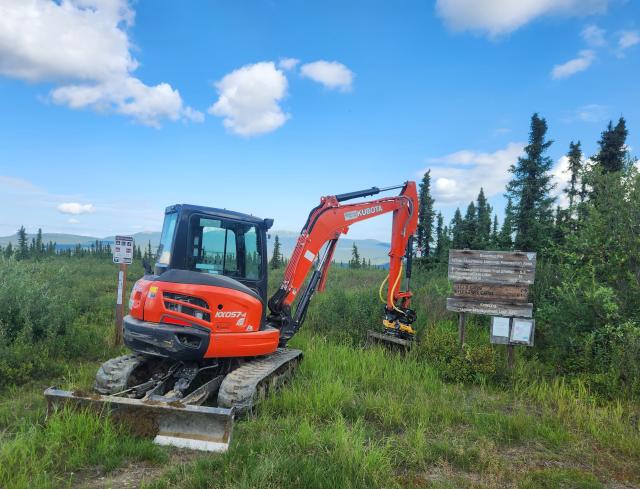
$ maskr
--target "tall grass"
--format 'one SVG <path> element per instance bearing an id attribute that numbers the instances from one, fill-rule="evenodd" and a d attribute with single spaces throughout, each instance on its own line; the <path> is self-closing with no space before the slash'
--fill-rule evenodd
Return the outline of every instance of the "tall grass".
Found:
<path id="1" fill-rule="evenodd" d="M 592 459 L 593 444 L 597 442 L 607 464 L 619 453 L 617 445 L 608 441 L 614 439 L 617 431 L 602 420 L 598 426 L 604 436 L 598 440 L 574 423 L 546 410 L 535 400 L 508 394 L 490 386 L 469 388 L 459 384 L 444 383 L 435 369 L 415 355 L 401 356 L 379 348 L 360 349 L 346 341 L 341 343 L 306 332 L 295 338 L 295 346 L 304 349 L 305 357 L 293 381 L 277 395 L 266 398 L 257 415 L 237 423 L 231 450 L 225 455 L 203 459 L 194 464 L 173 469 L 161 480 L 151 484 L 150 488 L 311 487 L 400 487 L 410 485 L 449 484 L 453 487 L 536 487 L 600 487 L 598 480 L 618 476 L 618 471 L 636 478 L 640 477 L 639 468 L 632 465 L 636 459 L 630 452 L 611 465 L 596 462 L 591 470 L 582 466 L 581 459 Z M 565 464 L 575 466 L 565 470 L 536 470 L 539 463 L 543 468 L 549 459 L 562 468 Z M 509 454 L 527 451 L 522 461 Z M 637 443 L 640 436 L 627 432 Z M 535 477 L 528 474 L 535 469 Z"/>
<path id="2" fill-rule="evenodd" d="M 112 470 L 125 459 L 140 460 L 147 460 L 157 463 L 166 461 L 166 453 L 149 440 L 134 439 L 123 427 L 115 425 L 107 418 L 97 417 L 95 413 L 62 411 L 51 417 L 44 424 L 24 422 L 13 438 L 0 445 L 0 488 L 9 489 L 56 488 L 70 486 L 73 481 L 72 472 L 82 468 L 92 466 L 100 467 L 106 471 Z"/>
<path id="3" fill-rule="evenodd" d="M 363 348 L 366 330 L 380 327 L 382 308 L 376 293 L 385 271 L 331 269 L 327 289 L 313 299 L 305 325 L 290 345 L 304 350 L 304 359 L 293 381 L 277 395 L 268 397 L 255 415 L 237 422 L 231 449 L 226 455 L 205 457 L 192 464 L 174 467 L 151 488 L 280 487 L 601 487 L 601 480 L 640 483 L 638 406 L 631 401 L 605 402 L 585 387 L 551 377 L 553 368 L 519 355 L 517 371 L 505 372 L 503 348 L 489 345 L 486 319 L 471 320 L 465 348 L 458 347 L 455 317 L 445 310 L 444 301 L 450 285 L 439 270 L 414 273 L 413 285 L 420 345 L 403 355 L 379 347 Z M 107 420 L 85 413 L 63 413 L 43 423 L 42 384 L 34 383 L 34 377 L 68 388 L 89 387 L 99 362 L 118 353 L 111 348 L 115 270 L 110 262 L 89 259 L 55 259 L 38 263 L 0 264 L 0 277 L 7 278 L 0 286 L 0 318 L 17 317 L 19 334 L 0 338 L 0 369 L 16 368 L 12 378 L 4 383 L 0 405 L 0 488 L 61 487 L 75 482 L 70 473 L 96 465 L 107 471 L 126 460 L 148 460 L 161 464 L 165 452 L 151 446 L 149 440 L 137 440 Z M 26 340 L 37 325 L 58 325 L 43 339 Z M 269 284 L 273 292 L 282 274 L 277 270 Z M 15 355 L 8 364 L 5 351 Z M 17 298 L 11 296 L 11 290 L 20 291 Z M 129 283 L 140 271 L 135 268 Z"/>

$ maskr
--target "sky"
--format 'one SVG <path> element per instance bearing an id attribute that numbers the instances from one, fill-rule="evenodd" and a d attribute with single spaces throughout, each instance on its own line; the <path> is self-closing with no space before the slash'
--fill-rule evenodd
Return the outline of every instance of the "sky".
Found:
<path id="1" fill-rule="evenodd" d="M 104 237 L 160 229 L 166 205 L 188 203 L 230 209 L 275 219 L 274 229 L 298 231 L 321 196 L 417 180 L 430 168 L 436 207 L 449 221 L 458 205 L 464 210 L 482 186 L 500 219 L 503 214 L 507 168 L 517 160 L 527 140 L 530 117 L 535 111 L 547 119 L 558 192 L 563 186 L 569 141 L 581 140 L 587 157 L 595 153 L 600 134 L 610 120 L 625 116 L 629 130 L 628 144 L 633 154 L 640 145 L 640 2 L 633 0 L 564 0 L 308 1 L 31 0 L 0 0 L 0 235 L 11 235 L 19 228 Z M 353 226 L 348 237 L 389 240 L 390 218 L 385 216 Z"/>

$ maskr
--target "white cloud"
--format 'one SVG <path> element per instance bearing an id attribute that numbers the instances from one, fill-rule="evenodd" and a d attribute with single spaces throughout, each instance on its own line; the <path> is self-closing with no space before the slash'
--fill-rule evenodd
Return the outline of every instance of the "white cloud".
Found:
<path id="1" fill-rule="evenodd" d="M 131 54 L 132 44 L 125 29 L 133 24 L 134 14 L 128 0 L 4 0 L 0 6 L 0 74 L 31 82 L 56 82 L 59 86 L 51 92 L 53 101 L 77 109 L 87 107 L 106 112 L 110 111 L 129 116 L 142 124 L 158 126 L 162 119 L 202 120 L 203 115 L 184 105 L 179 93 L 164 82 L 150 87 L 132 75 L 139 64 Z"/>
<path id="2" fill-rule="evenodd" d="M 585 70 L 592 64 L 595 59 L 595 52 L 591 50 L 582 50 L 577 57 L 559 65 L 555 65 L 552 70 L 551 75 L 552 79 L 559 79 L 568 77 Z"/>
<path id="3" fill-rule="evenodd" d="M 436 0 L 436 10 L 439 16 L 443 18 L 449 27 L 458 31 L 468 30 L 484 32 L 494 37 L 512 32 L 540 16 L 555 14 L 578 16 L 586 15 L 605 11 L 609 0 Z"/>
<path id="4" fill-rule="evenodd" d="M 571 112 L 568 116 L 564 118 L 564 122 L 572 122 L 576 121 L 585 122 L 599 122 L 603 121 L 607 118 L 609 111 L 609 107 L 605 105 L 595 104 L 588 104 L 578 108 Z"/>
<path id="5" fill-rule="evenodd" d="M 218 99 L 209 109 L 209 113 L 224 118 L 223 123 L 226 128 L 239 135 L 250 136 L 274 131 L 286 122 L 290 115 L 283 112 L 279 104 L 287 94 L 288 83 L 283 71 L 277 69 L 273 62 L 261 62 L 244 66 L 226 75 L 215 84 L 219 95 Z"/>
<path id="6" fill-rule="evenodd" d="M 523 154 L 524 143 L 512 142 L 504 148 L 491 153 L 468 150 L 459 151 L 442 157 L 429 159 L 435 200 L 444 204 L 465 204 L 476 198 L 480 187 L 483 187 L 485 193 L 488 197 L 502 193 L 510 177 L 508 170 L 511 165 L 516 163 L 519 156 Z M 422 177 L 426 169 L 419 171 L 417 176 Z"/>
<path id="7" fill-rule="evenodd" d="M 82 204 L 75 202 L 69 202 L 67 203 L 62 203 L 57 206 L 57 210 L 64 214 L 81 215 L 79 214 L 91 213 L 95 211 L 93 204 Z"/>
<path id="8" fill-rule="evenodd" d="M 40 189 L 29 181 L 19 178 L 0 175 L 0 186 L 10 189 L 22 192 L 31 193 L 40 191 Z"/>
<path id="9" fill-rule="evenodd" d="M 281 70 L 288 71 L 294 69 L 300 61 L 299 59 L 293 58 L 284 58 L 280 60 L 278 64 L 278 68 L 283 69 Z"/>
<path id="10" fill-rule="evenodd" d="M 606 43 L 605 34 L 605 30 L 600 28 L 593 24 L 585 26 L 581 33 L 582 38 L 587 44 L 591 46 L 596 47 L 604 46 Z"/>
<path id="11" fill-rule="evenodd" d="M 314 62 L 305 64 L 301 66 L 300 71 L 301 75 L 319 83 L 330 89 L 337 89 L 341 91 L 350 91 L 353 81 L 354 73 L 343 64 L 335 61 L 328 61 L 320 60 Z"/>
<path id="12" fill-rule="evenodd" d="M 551 183 L 555 185 L 551 192 L 551 196 L 558 198 L 557 203 L 564 208 L 568 207 L 568 197 L 563 191 L 567 185 L 570 179 L 569 162 L 569 158 L 564 154 L 557 162 L 551 171 Z"/>
<path id="13" fill-rule="evenodd" d="M 618 39 L 618 50 L 617 54 L 619 58 L 624 56 L 624 51 L 633 46 L 640 43 L 640 33 L 637 31 L 620 31 Z"/>
<path id="14" fill-rule="evenodd" d="M 78 219 L 74 218 L 69 218 L 67 222 L 70 224 L 77 224 L 81 222 Z"/>

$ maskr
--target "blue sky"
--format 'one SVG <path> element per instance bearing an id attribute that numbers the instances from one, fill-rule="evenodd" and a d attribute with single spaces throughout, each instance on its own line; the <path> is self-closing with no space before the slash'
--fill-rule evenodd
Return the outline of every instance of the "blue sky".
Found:
<path id="1" fill-rule="evenodd" d="M 0 0 L 0 207 L 0 235 L 13 234 L 18 227 L 101 236 L 160 229 L 164 207 L 177 201 L 223 207 L 276 219 L 275 229 L 298 230 L 320 196 L 415 179 L 427 168 L 432 168 L 436 206 L 450 219 L 456 206 L 465 207 L 483 185 L 500 218 L 503 214 L 505 169 L 514 162 L 527 138 L 529 118 L 535 110 L 548 120 L 556 179 L 562 185 L 562 157 L 572 139 L 582 140 L 587 157 L 596 150 L 596 142 L 607 121 L 625 115 L 630 131 L 629 144 L 633 152 L 640 146 L 640 5 L 631 0 L 456 0 L 385 2 L 224 1 L 98 0 Z M 349 237 L 389 239 L 389 219 L 381 218 L 353 227 Z"/>

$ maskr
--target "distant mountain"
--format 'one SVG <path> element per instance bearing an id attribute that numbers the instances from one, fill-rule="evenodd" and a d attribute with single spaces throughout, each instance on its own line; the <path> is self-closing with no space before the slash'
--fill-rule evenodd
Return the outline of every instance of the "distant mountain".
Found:
<path id="1" fill-rule="evenodd" d="M 340 238 L 334 254 L 334 261 L 346 263 L 351 259 L 352 248 L 354 241 L 358 249 L 361 257 L 371 261 L 372 265 L 382 265 L 388 262 L 388 255 L 390 244 L 373 239 L 358 239 Z M 66 249 L 78 245 L 87 247 L 98 240 L 105 244 L 113 244 L 116 236 L 110 236 L 103 238 L 89 236 L 57 233 L 43 233 L 42 239 L 45 244 L 53 240 L 57 245 L 58 249 Z M 289 258 L 294 250 L 299 234 L 298 232 L 283 230 L 269 231 L 271 237 L 267 242 L 268 254 L 270 259 L 272 253 L 275 236 L 278 235 L 281 243 L 281 250 L 284 257 Z M 160 238 L 160 232 L 140 232 L 133 235 L 136 244 L 144 249 L 150 241 L 153 250 L 157 248 Z M 10 241 L 15 248 L 18 241 L 17 234 L 0 238 L 0 246 L 6 247 Z M 27 234 L 28 240 L 35 238 L 35 234 Z"/>
<path id="2" fill-rule="evenodd" d="M 75 247 L 78 243 L 82 246 L 89 246 L 97 240 L 105 244 L 112 244 L 115 240 L 115 236 L 101 238 L 90 236 L 56 233 L 43 233 L 42 239 L 45 244 L 50 241 L 54 242 L 61 248 Z M 131 235 L 135 238 L 135 243 L 140 245 L 141 247 L 146 246 L 150 240 L 153 248 L 158 247 L 160 236 L 160 232 L 141 232 Z M 0 237 L 0 246 L 6 246 L 10 241 L 15 248 L 18 242 L 18 236 L 15 234 L 10 236 Z M 26 234 L 29 241 L 37 236 L 34 234 Z"/>

